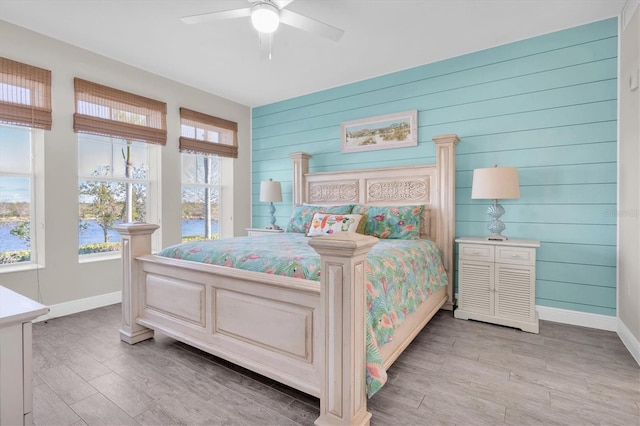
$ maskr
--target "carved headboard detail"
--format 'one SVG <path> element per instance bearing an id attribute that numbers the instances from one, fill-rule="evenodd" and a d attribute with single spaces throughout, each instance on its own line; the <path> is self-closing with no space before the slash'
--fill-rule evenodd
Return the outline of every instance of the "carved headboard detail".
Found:
<path id="1" fill-rule="evenodd" d="M 367 195 L 368 203 L 380 201 L 405 201 L 409 203 L 426 199 L 429 199 L 429 193 L 430 179 L 428 176 L 424 179 L 385 181 L 367 181 Z"/>
<path id="2" fill-rule="evenodd" d="M 294 200 L 295 204 L 305 203 L 322 205 L 343 204 L 360 204 L 384 206 L 417 205 L 424 205 L 420 229 L 422 238 L 436 240 L 436 230 L 432 216 L 434 204 L 437 200 L 432 200 L 431 195 L 437 191 L 435 187 L 435 167 L 431 165 L 357 170 L 348 171 L 313 173 L 304 174 L 304 188 L 302 200 Z"/>
<path id="3" fill-rule="evenodd" d="M 357 180 L 356 180 L 339 183 L 333 183 L 313 182 L 309 184 L 308 191 L 308 203 L 313 204 L 343 204 L 356 203 L 359 198 L 359 185 Z"/>

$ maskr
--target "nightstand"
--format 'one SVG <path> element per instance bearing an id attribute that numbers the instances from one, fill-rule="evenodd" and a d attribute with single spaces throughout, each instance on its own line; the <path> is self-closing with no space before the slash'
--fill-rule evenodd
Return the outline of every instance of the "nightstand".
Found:
<path id="1" fill-rule="evenodd" d="M 257 228 L 246 228 L 247 233 L 248 231 L 248 236 L 258 235 L 265 234 L 281 233 L 284 232 L 284 229 L 277 229 Z"/>
<path id="2" fill-rule="evenodd" d="M 49 312 L 49 308 L 8 289 L 0 286 L 0 395 L 1 399 L 0 424 L 5 425 L 33 425 L 32 368 L 32 320 Z"/>
<path id="3" fill-rule="evenodd" d="M 454 240 L 458 243 L 458 303 L 453 315 L 457 318 L 478 320 L 517 328 L 534 333 L 539 333 L 539 321 L 535 308 L 536 250 L 540 245 L 540 241 L 530 240 L 516 240 L 492 241 L 485 238 L 465 237 Z"/>

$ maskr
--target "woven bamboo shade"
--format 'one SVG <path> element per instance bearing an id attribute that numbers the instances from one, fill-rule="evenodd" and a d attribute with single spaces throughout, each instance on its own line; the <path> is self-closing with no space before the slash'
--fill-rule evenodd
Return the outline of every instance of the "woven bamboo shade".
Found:
<path id="1" fill-rule="evenodd" d="M 193 152 L 208 155 L 212 154 L 225 157 L 238 158 L 237 135 L 238 124 L 234 122 L 194 111 L 184 108 L 180 108 L 181 128 L 182 126 L 181 136 L 179 140 L 180 152 Z"/>
<path id="2" fill-rule="evenodd" d="M 74 131 L 149 143 L 166 145 L 167 136 L 166 123 L 166 103 L 144 97 L 77 78 L 74 81 L 76 108 L 74 116 Z"/>
<path id="3" fill-rule="evenodd" d="M 51 130 L 52 122 L 51 89 L 51 71 L 1 57 L 0 56 L 0 122 L 16 125 Z"/>

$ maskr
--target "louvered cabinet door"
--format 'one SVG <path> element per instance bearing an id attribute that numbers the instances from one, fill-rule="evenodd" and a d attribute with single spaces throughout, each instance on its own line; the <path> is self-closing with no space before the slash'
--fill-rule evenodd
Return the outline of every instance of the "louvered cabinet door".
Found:
<path id="1" fill-rule="evenodd" d="M 494 273 L 494 266 L 493 262 L 481 262 L 477 261 L 459 260 L 459 274 L 458 307 L 460 311 L 458 314 L 464 312 L 490 315 L 494 315 L 494 297 L 493 293 Z"/>
<path id="2" fill-rule="evenodd" d="M 496 317 L 504 320 L 526 331 L 538 333 L 538 321 L 535 309 L 535 270 L 536 248 L 500 244 L 495 247 L 495 309 L 494 313 Z"/>
<path id="3" fill-rule="evenodd" d="M 495 307 L 494 316 L 508 320 L 515 320 L 529 322 L 535 321 L 535 278 L 535 267 L 531 266 L 520 266 L 505 264 L 496 264 L 495 285 Z"/>
<path id="4" fill-rule="evenodd" d="M 471 319 L 519 328 L 529 332 L 538 333 L 539 329 L 538 317 L 535 308 L 535 282 L 536 248 L 540 246 L 538 241 L 522 240 L 491 241 L 476 237 L 466 237 L 455 239 L 459 243 L 458 258 L 458 301 L 454 316 L 463 319 Z"/>

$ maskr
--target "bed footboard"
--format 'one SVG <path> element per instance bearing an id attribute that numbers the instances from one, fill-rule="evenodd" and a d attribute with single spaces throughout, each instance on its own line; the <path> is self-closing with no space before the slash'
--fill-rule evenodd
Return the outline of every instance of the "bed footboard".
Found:
<path id="1" fill-rule="evenodd" d="M 151 235 L 159 226 L 137 223 L 116 226 L 122 237 L 123 301 L 121 339 L 131 345 L 152 337 L 155 329 L 174 338 L 320 398 L 320 416 L 315 423 L 319 425 L 368 425 L 371 415 L 366 409 L 366 318 L 365 263 L 367 253 L 378 239 L 349 232 L 311 239 L 309 244 L 321 255 L 321 283 L 293 278 L 170 259 L 151 255 Z"/>

